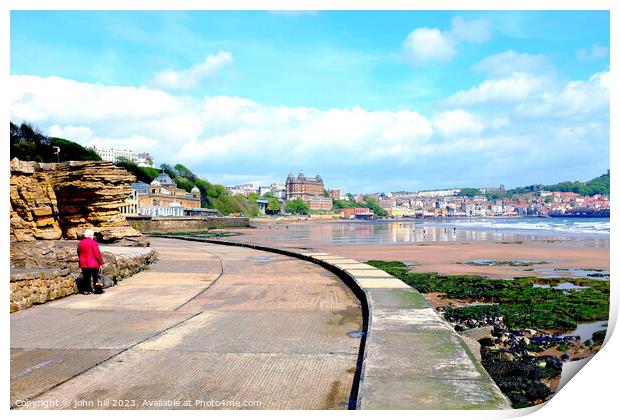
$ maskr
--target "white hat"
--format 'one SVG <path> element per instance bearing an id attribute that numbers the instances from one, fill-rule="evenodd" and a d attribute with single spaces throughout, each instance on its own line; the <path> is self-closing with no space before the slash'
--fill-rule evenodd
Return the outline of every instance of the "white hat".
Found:
<path id="1" fill-rule="evenodd" d="M 84 237 L 89 238 L 93 238 L 94 236 L 94 231 L 91 229 L 86 229 L 84 232 Z"/>

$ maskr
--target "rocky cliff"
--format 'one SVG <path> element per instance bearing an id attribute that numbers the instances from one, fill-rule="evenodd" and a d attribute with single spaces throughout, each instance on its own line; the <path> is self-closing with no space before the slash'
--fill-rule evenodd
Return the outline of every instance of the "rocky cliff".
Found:
<path id="1" fill-rule="evenodd" d="M 48 163 L 25 162 L 14 159 L 11 163 L 10 194 L 11 207 L 10 212 L 10 242 L 19 242 L 40 240 L 75 239 L 81 238 L 84 230 L 90 228 L 94 230 L 99 241 L 106 243 L 115 243 L 144 245 L 148 243 L 141 233 L 131 227 L 120 213 L 119 209 L 131 191 L 131 182 L 135 179 L 133 175 L 109 162 L 99 161 L 73 161 L 56 164 Z"/>

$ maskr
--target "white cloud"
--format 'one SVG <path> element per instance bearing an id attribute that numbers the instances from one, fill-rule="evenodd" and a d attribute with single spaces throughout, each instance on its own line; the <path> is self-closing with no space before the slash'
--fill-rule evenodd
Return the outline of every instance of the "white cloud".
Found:
<path id="1" fill-rule="evenodd" d="M 56 77 L 11 76 L 11 121 L 18 123 L 27 120 L 45 132 L 76 140 L 85 145 L 113 146 L 151 152 L 158 163 L 184 163 L 197 173 L 209 174 L 214 182 L 239 183 L 250 173 L 253 180 L 270 181 L 256 174 L 274 174 L 270 180 L 282 181 L 289 170 L 305 169 L 307 173 L 322 173 L 330 186 L 341 187 L 353 192 L 376 186 L 404 188 L 455 186 L 454 182 L 472 185 L 490 179 L 514 180 L 527 174 L 532 177 L 530 183 L 541 182 L 540 176 L 548 173 L 548 168 L 570 166 L 572 170 L 592 170 L 607 164 L 609 139 L 609 73 L 601 73 L 582 81 L 545 83 L 546 78 L 534 89 L 531 75 L 518 75 L 486 82 L 452 97 L 454 102 L 462 102 L 434 115 L 432 119 L 416 111 L 367 110 L 360 107 L 321 110 L 313 107 L 270 106 L 241 97 L 220 96 L 197 99 L 183 95 L 175 95 L 155 89 L 82 83 Z M 416 182 L 396 185 L 403 177 Z M 450 162 L 442 166 L 440 178 L 437 162 Z M 516 163 L 514 156 L 524 157 Z M 505 103 L 493 102 L 503 98 Z"/>
<path id="2" fill-rule="evenodd" d="M 452 21 L 452 33 L 456 39 L 466 42 L 478 44 L 484 43 L 491 39 L 491 26 L 488 21 L 480 19 L 467 21 L 460 17 L 455 17 Z"/>
<path id="3" fill-rule="evenodd" d="M 433 118 L 433 125 L 439 133 L 446 137 L 477 135 L 484 131 L 485 125 L 479 117 L 469 112 L 459 109 L 442 112 Z"/>
<path id="4" fill-rule="evenodd" d="M 560 90 L 553 92 L 546 92 L 518 105 L 516 111 L 520 116 L 540 118 L 560 117 L 583 118 L 593 114 L 599 117 L 609 117 L 609 94 L 610 72 L 595 73 L 587 80 L 570 81 Z"/>
<path id="5" fill-rule="evenodd" d="M 517 73 L 549 73 L 553 72 L 553 66 L 546 56 L 539 54 L 533 55 L 525 53 L 517 53 L 514 51 L 510 50 L 490 56 L 473 66 L 474 70 L 486 73 L 492 76 L 508 76 Z"/>
<path id="6" fill-rule="evenodd" d="M 13 75 L 11 79 L 11 112 L 13 117 L 21 121 L 36 121 L 45 120 L 61 125 L 80 125 L 113 118 L 117 121 L 154 118 L 178 111 L 183 101 L 160 90 L 122 86 L 108 86 L 99 84 L 83 83 L 63 78 Z M 80 124 L 74 122 L 80 120 Z"/>
<path id="7" fill-rule="evenodd" d="M 577 58 L 582 61 L 590 61 L 604 58 L 608 56 L 609 52 L 609 48 L 605 46 L 601 46 L 597 44 L 593 44 L 590 48 L 586 49 L 581 49 L 577 51 Z"/>
<path id="8" fill-rule="evenodd" d="M 414 67 L 420 67 L 435 63 L 442 63 L 450 61 L 457 53 L 457 48 L 459 43 L 471 43 L 480 44 L 488 41 L 491 37 L 491 33 L 490 24 L 484 20 L 473 20 L 467 21 L 460 17 L 455 17 L 452 21 L 452 26 L 450 30 L 443 32 L 437 28 L 432 28 L 424 27 L 415 29 L 410 33 L 402 44 L 402 48 L 405 59 Z"/>
<path id="9" fill-rule="evenodd" d="M 77 82 L 56 77 L 12 76 L 11 117 L 15 122 L 29 121 L 51 133 L 62 134 L 90 145 L 100 145 L 130 148 L 140 151 L 150 151 L 160 160 L 182 161 L 187 163 L 228 162 L 241 158 L 280 162 L 302 162 L 314 156 L 318 159 L 329 152 L 335 162 L 343 156 L 354 156 L 357 161 L 373 161 L 382 157 L 391 156 L 405 162 L 413 153 L 416 147 L 428 141 L 433 132 L 430 121 L 419 113 L 411 111 L 369 111 L 359 107 L 323 110 L 307 107 L 268 106 L 244 98 L 220 96 L 197 100 L 187 96 L 176 96 L 153 89 L 111 86 Z"/>
<path id="10" fill-rule="evenodd" d="M 62 127 L 56 124 L 54 124 L 49 128 L 47 133 L 49 136 L 63 138 L 78 142 L 84 144 L 93 138 L 93 134 L 91 129 L 87 127 L 83 126 L 74 126 L 70 125 Z"/>
<path id="11" fill-rule="evenodd" d="M 412 66 L 422 66 L 436 62 L 446 62 L 452 59 L 456 53 L 454 42 L 448 37 L 436 28 L 418 28 L 409 34 L 403 45 L 403 49 L 406 57 Z"/>
<path id="12" fill-rule="evenodd" d="M 202 63 L 197 64 L 186 70 L 165 70 L 156 74 L 153 80 L 154 85 L 162 88 L 171 89 L 190 89 L 195 88 L 209 81 L 224 68 L 231 65 L 233 61 L 232 53 L 221 51 L 214 55 L 208 55 Z"/>
<path id="13" fill-rule="evenodd" d="M 509 77 L 498 79 L 492 79 L 486 80 L 477 86 L 465 91 L 460 91 L 446 99 L 444 103 L 450 106 L 468 106 L 480 104 L 497 103 L 506 103 L 522 101 L 528 98 L 529 95 L 544 88 L 549 79 L 545 77 L 540 77 L 534 76 L 524 73 L 516 73 Z"/>

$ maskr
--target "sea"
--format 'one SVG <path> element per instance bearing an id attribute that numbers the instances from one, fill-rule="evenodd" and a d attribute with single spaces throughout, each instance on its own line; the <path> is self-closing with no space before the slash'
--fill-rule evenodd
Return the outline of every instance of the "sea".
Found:
<path id="1" fill-rule="evenodd" d="M 354 221 L 347 221 L 293 224 L 288 227 L 275 225 L 271 228 L 270 239 L 285 241 L 314 241 L 331 245 L 363 245 L 384 244 L 465 241 L 477 241 L 510 242 L 534 240 L 541 240 L 549 242 L 556 242 L 577 240 L 586 246 L 609 247 L 610 218 L 560 218 L 520 217 L 522 218 L 477 218 L 417 219 Z"/>

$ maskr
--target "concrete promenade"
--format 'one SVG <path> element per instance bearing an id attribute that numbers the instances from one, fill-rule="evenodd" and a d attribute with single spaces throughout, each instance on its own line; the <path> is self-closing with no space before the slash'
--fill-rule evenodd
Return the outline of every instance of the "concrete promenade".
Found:
<path id="1" fill-rule="evenodd" d="M 32 408 L 170 408 L 169 404 L 185 404 L 173 408 L 209 408 L 226 400 L 224 408 L 304 409 L 343 409 L 348 407 L 361 339 L 353 333 L 362 329 L 362 314 L 359 301 L 337 276 L 319 265 L 286 256 L 251 249 L 169 239 L 153 239 L 152 244 L 160 258 L 151 268 L 125 280 L 102 295 L 72 296 L 11 314 L 11 405 Z"/>

